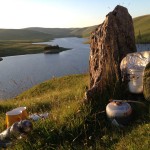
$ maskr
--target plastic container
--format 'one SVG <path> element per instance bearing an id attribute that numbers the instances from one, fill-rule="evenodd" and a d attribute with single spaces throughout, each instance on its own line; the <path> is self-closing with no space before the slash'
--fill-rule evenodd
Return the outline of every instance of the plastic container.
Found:
<path id="1" fill-rule="evenodd" d="M 17 110 L 14 110 L 6 112 L 6 124 L 7 128 L 11 126 L 12 124 L 21 120 L 22 120 L 22 111 Z"/>
<path id="2" fill-rule="evenodd" d="M 12 124 L 21 120 L 23 120 L 27 119 L 28 115 L 26 109 L 26 107 L 19 107 L 17 108 L 16 108 L 6 113 L 6 124 L 7 128 L 11 126 Z"/>
<path id="3" fill-rule="evenodd" d="M 27 119 L 28 115 L 26 109 L 26 107 L 18 107 L 12 110 L 13 111 L 17 111 L 15 110 L 23 112 L 22 113 L 22 117 L 21 115 L 22 120 L 23 120 Z"/>
<path id="4" fill-rule="evenodd" d="M 129 90 L 131 93 L 139 94 L 143 92 L 143 79 L 144 71 L 144 67 L 142 67 L 138 69 L 130 69 L 128 70 L 129 78 L 130 81 L 128 82 Z"/>
<path id="5" fill-rule="evenodd" d="M 111 122 L 112 124 L 116 126 L 120 126 L 128 124 L 131 119 L 132 108 L 131 108 L 130 104 L 129 104 L 126 102 L 121 102 L 121 100 L 115 100 L 111 102 L 106 106 L 106 114 L 108 118 Z"/>

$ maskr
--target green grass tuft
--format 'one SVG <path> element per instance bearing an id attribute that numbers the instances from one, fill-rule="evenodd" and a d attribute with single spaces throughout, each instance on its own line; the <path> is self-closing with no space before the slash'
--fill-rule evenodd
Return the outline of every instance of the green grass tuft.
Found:
<path id="1" fill-rule="evenodd" d="M 135 117 L 135 121 L 134 121 L 128 126 L 123 129 L 120 129 L 112 127 L 106 117 L 105 113 L 101 113 L 97 110 L 93 110 L 90 103 L 85 105 L 83 102 L 84 95 L 86 87 L 89 85 L 89 75 L 72 75 L 59 78 L 54 78 L 51 80 L 42 83 L 28 90 L 20 95 L 14 99 L 0 101 L 0 118 L 1 120 L 0 131 L 3 131 L 5 128 L 5 113 L 10 110 L 19 106 L 26 106 L 28 113 L 41 113 L 48 112 L 50 116 L 46 119 L 33 122 L 33 130 L 26 139 L 16 140 L 12 146 L 8 147 L 8 149 L 14 149 L 18 150 L 23 149 L 58 149 L 62 150 L 71 149 L 80 149 L 84 150 L 97 149 L 116 149 L 120 150 L 125 147 L 121 146 L 125 143 L 128 149 L 133 149 L 139 147 L 142 149 L 147 148 L 148 142 L 149 132 L 145 132 L 150 129 L 150 119 L 148 114 L 144 114 L 141 107 L 138 108 L 143 115 L 139 115 L 139 117 Z M 115 91 L 120 89 L 116 83 L 115 89 L 110 91 L 113 91 L 113 96 L 115 96 Z M 107 96 L 111 93 L 109 92 L 103 97 Z M 116 93 L 116 95 L 120 97 L 121 94 Z"/>
<path id="2" fill-rule="evenodd" d="M 134 150 L 138 149 L 143 150 L 149 150 L 150 142 L 150 124 L 147 120 L 147 123 L 145 123 L 135 126 L 132 131 L 123 137 L 121 137 L 117 144 L 116 144 L 114 149 L 117 150 L 129 150 L 133 149 Z M 150 119 L 148 116 L 147 119 Z"/>

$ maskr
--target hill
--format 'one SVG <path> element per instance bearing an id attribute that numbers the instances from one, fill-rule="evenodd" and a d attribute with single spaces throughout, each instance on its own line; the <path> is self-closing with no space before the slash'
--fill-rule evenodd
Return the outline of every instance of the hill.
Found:
<path id="1" fill-rule="evenodd" d="M 38 42 L 47 41 L 51 40 L 56 36 L 50 33 L 49 31 L 48 34 L 46 29 L 45 32 L 35 31 L 37 30 L 21 29 L 0 29 L 0 57 L 10 56 L 17 55 L 31 54 L 42 53 L 44 52 L 44 49 L 45 45 L 33 44 L 31 43 Z M 61 46 L 59 50 L 60 52 L 68 49 L 65 48 L 61 48 Z M 67 32 L 63 29 L 62 28 L 61 32 L 58 36 L 63 35 L 62 29 L 65 32 Z M 56 31 L 54 29 L 52 33 Z"/>
<path id="2" fill-rule="evenodd" d="M 138 17 L 134 18 L 133 17 L 133 22 L 135 33 L 135 34 L 136 43 L 150 43 L 150 15 L 145 15 L 143 16 Z M 89 27 L 78 29 L 72 31 L 72 34 L 77 35 L 83 37 L 88 37 L 92 31 L 96 28 L 96 26 L 92 26 L 90 27 Z"/>
<path id="3" fill-rule="evenodd" d="M 45 40 L 49 40 L 53 38 L 51 34 L 44 33 L 30 30 L 22 29 L 0 29 L 0 40 L 28 40 L 28 41 L 32 40 L 36 41 L 34 40 L 38 41 Z"/>
<path id="4" fill-rule="evenodd" d="M 50 33 L 55 36 L 57 37 L 70 36 L 85 37 L 89 37 L 91 32 L 98 26 L 96 25 L 93 26 L 81 28 L 69 28 L 67 29 L 63 28 L 65 29 L 57 28 L 29 28 L 27 29 L 38 31 L 45 33 L 49 33 L 50 35 Z M 150 25 L 149 27 L 150 21 L 150 15 L 143 15 L 145 16 L 136 17 L 138 18 L 133 18 L 133 22 L 135 33 L 135 38 L 137 43 L 150 43 Z M 139 31 L 141 36 L 139 40 Z"/>
<path id="5" fill-rule="evenodd" d="M 49 28 L 33 27 L 29 27 L 31 28 L 19 29 L 0 29 L 0 41 L 17 40 L 23 40 L 36 42 L 37 41 L 47 41 L 55 38 L 68 37 L 73 36 L 77 36 L 82 37 L 82 32 L 84 32 L 85 28 L 53 28 Z M 77 30 L 81 30 L 80 32 Z"/>
<path id="6" fill-rule="evenodd" d="M 20 106 L 27 106 L 27 112 L 31 114 L 38 113 L 38 114 L 48 112 L 49 116 L 46 120 L 42 119 L 36 122 L 33 122 L 33 131 L 29 134 L 27 138 L 14 140 L 15 144 L 14 144 L 7 149 L 45 149 L 59 149 L 63 150 L 70 149 L 81 149 L 85 150 L 96 149 L 101 149 L 122 150 L 139 149 L 144 150 L 148 149 L 149 145 L 150 122 L 150 116 L 147 114 L 141 113 L 142 107 L 139 107 L 140 111 L 139 115 L 134 120 L 130 125 L 122 129 L 118 128 L 112 127 L 106 118 L 105 114 L 97 113 L 93 113 L 90 104 L 84 105 L 82 99 L 83 101 L 84 93 L 86 88 L 89 84 L 89 75 L 72 75 L 59 78 L 54 78 L 50 80 L 37 85 L 13 99 L 2 101 L 0 101 L 0 118 L 1 122 L 0 127 L 0 131 L 4 131 L 5 119 L 5 113 L 8 111 Z"/>
<path id="7" fill-rule="evenodd" d="M 81 28 L 74 29 L 71 33 L 73 35 L 81 37 L 89 37 L 90 33 L 95 29 L 97 25 L 96 25 L 94 26 L 93 26 Z"/>
<path id="8" fill-rule="evenodd" d="M 49 34 L 54 38 L 66 37 L 73 36 L 72 34 L 71 36 L 71 32 L 75 29 L 77 28 L 47 28 L 35 27 L 31 27 L 29 28 L 24 28 L 27 30 L 31 31 L 35 31 L 43 33 Z"/>
<path id="9" fill-rule="evenodd" d="M 141 43 L 150 43 L 150 15 L 143 15 L 145 16 L 141 16 L 133 19 L 134 25 L 135 34 L 136 42 Z"/>
<path id="10" fill-rule="evenodd" d="M 49 28 L 33 27 L 22 29 L 0 29 L 0 40 L 43 40 L 50 40 L 54 38 L 67 37 L 73 36 L 82 37 L 89 37 L 90 33 L 95 29 L 97 25 L 95 25 L 93 26 L 81 28 Z M 146 43 L 150 43 L 150 25 L 149 27 L 150 21 L 150 15 L 146 15 L 135 18 L 133 18 L 135 33 L 136 42 Z"/>

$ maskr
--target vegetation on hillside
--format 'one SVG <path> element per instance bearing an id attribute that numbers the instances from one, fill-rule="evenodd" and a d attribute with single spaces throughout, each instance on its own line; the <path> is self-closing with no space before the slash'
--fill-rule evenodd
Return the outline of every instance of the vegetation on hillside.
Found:
<path id="1" fill-rule="evenodd" d="M 87 27 L 81 28 L 46 28 L 34 27 L 22 29 L 0 29 L 0 40 L 26 40 L 30 41 L 35 40 L 41 41 L 50 40 L 54 38 L 67 37 L 73 36 L 82 37 L 89 37 L 90 33 L 98 26 L 96 25 L 94 26 Z M 149 26 L 150 22 L 150 15 L 144 15 L 146 16 L 142 16 L 135 18 L 133 18 L 135 33 L 136 42 L 150 42 L 150 30 Z"/>
<path id="2" fill-rule="evenodd" d="M 40 53 L 44 51 L 44 45 L 37 45 L 33 44 L 29 41 L 0 41 L 0 56 L 2 57 L 7 56 L 20 55 L 27 54 Z"/>
<path id="3" fill-rule="evenodd" d="M 50 34 L 39 32 L 30 30 L 20 29 L 0 29 L 0 41 L 4 41 L 15 40 L 17 41 L 18 40 L 36 41 L 47 41 L 53 39 L 52 35 Z"/>
<path id="4" fill-rule="evenodd" d="M 31 28 L 26 28 L 26 30 L 39 32 L 43 33 L 50 34 L 52 38 L 56 38 L 67 37 L 73 36 L 75 35 L 71 34 L 72 31 L 76 29 L 77 28 L 48 28 L 34 27 L 29 27 Z"/>
<path id="5" fill-rule="evenodd" d="M 58 149 L 62 150 L 71 149 L 80 149 L 84 150 L 97 149 L 107 149 L 122 150 L 139 149 L 148 150 L 149 145 L 150 121 L 150 117 L 143 106 L 139 106 L 133 122 L 128 126 L 122 129 L 118 128 L 112 127 L 110 123 L 107 119 L 105 114 L 98 111 L 95 114 L 95 108 L 90 107 L 90 103 L 85 105 L 83 102 L 84 95 L 86 87 L 89 85 L 89 75 L 74 75 L 58 78 L 54 78 L 51 80 L 42 83 L 34 87 L 23 93 L 14 99 L 4 101 L 0 101 L 0 118 L 1 120 L 0 131 L 4 131 L 5 117 L 5 113 L 13 108 L 20 106 L 26 106 L 29 113 L 41 113 L 48 112 L 50 116 L 46 119 L 33 122 L 33 130 L 26 139 L 23 139 L 14 141 L 12 146 L 7 149 L 14 149 L 18 150 L 23 149 Z M 120 93 L 119 88 L 116 94 Z"/>
<path id="6" fill-rule="evenodd" d="M 136 43 L 150 43 L 150 25 L 149 27 L 150 21 L 150 15 L 143 15 L 145 16 L 141 16 L 139 17 L 133 18 L 133 22 L 135 33 L 135 37 Z M 95 26 L 91 26 L 93 27 L 83 28 L 82 29 L 73 31 L 74 34 L 78 34 L 77 33 L 84 37 L 88 37 L 92 31 L 97 27 Z"/>
<path id="7" fill-rule="evenodd" d="M 96 24 L 95 26 L 87 27 L 74 29 L 71 33 L 72 35 L 81 37 L 85 37 L 85 38 L 90 36 L 91 32 L 98 26 Z"/>
<path id="8" fill-rule="evenodd" d="M 144 15 L 146 16 L 141 16 L 133 19 L 135 34 L 136 43 L 150 43 L 150 15 Z"/>
<path id="9" fill-rule="evenodd" d="M 44 51 L 45 45 L 39 44 L 32 44 L 32 42 L 31 41 L 23 40 L 18 40 L 20 41 L 16 40 L 17 41 L 13 40 L 9 40 L 11 41 L 0 41 L 0 56 L 3 57 L 8 56 L 19 55 L 30 54 L 43 53 Z M 60 48 L 56 50 L 55 48 L 53 51 L 54 52 L 56 51 L 57 53 L 63 51 L 68 50 L 68 48 L 58 47 Z"/>
<path id="10" fill-rule="evenodd" d="M 133 22 L 135 34 L 135 37 L 136 43 L 150 43 L 150 26 L 149 28 L 150 20 L 150 15 L 144 15 L 146 16 L 142 16 L 135 18 L 133 18 Z M 92 27 L 83 28 L 73 31 L 73 33 L 84 37 L 89 37 L 91 32 L 96 28 L 96 26 L 92 26 Z M 86 42 L 89 43 L 89 41 Z"/>
<path id="11" fill-rule="evenodd" d="M 42 45 L 31 44 L 33 43 L 47 41 L 53 40 L 56 35 L 57 38 L 57 31 L 52 29 L 52 34 L 45 29 L 45 32 L 40 32 L 40 27 L 39 29 L 38 27 L 39 31 L 33 30 L 37 28 L 33 28 L 31 31 L 28 27 L 28 29 L 0 29 L 0 57 L 11 56 L 16 55 L 33 54 L 40 53 L 44 52 L 44 49 L 45 45 L 40 44 Z M 67 34 L 63 34 L 69 29 L 61 29 L 63 30 L 59 31 L 58 37 L 64 36 L 66 35 L 67 37 Z M 60 47 L 58 51 L 57 49 L 57 52 L 61 52 L 62 51 L 67 50 L 69 49 L 65 48 Z M 56 33 L 54 36 L 54 31 L 56 32 Z"/>

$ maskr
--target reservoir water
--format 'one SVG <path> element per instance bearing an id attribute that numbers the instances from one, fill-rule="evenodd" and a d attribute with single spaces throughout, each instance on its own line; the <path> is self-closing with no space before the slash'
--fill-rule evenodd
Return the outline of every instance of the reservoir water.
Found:
<path id="1" fill-rule="evenodd" d="M 88 44 L 84 44 L 82 43 L 86 40 L 82 38 L 71 37 L 73 38 L 63 38 L 55 39 L 54 41 L 50 42 L 45 42 L 45 44 L 52 44 L 56 45 L 57 44 L 62 47 L 69 48 L 71 49 L 57 54 L 45 54 L 43 53 L 39 54 L 21 55 L 15 56 L 3 57 L 3 61 L 0 62 L 0 99 L 4 99 L 14 97 L 32 86 L 54 77 L 62 76 L 70 74 L 79 74 L 88 72 L 88 64 L 89 50 L 89 46 Z"/>
<path id="2" fill-rule="evenodd" d="M 88 72 L 89 56 L 90 47 L 88 44 L 84 44 L 82 43 L 86 40 L 82 38 L 72 37 L 68 37 L 70 38 L 61 38 L 55 39 L 51 42 L 43 42 L 46 44 L 51 45 L 57 45 L 57 44 L 62 47 L 69 48 L 71 49 L 57 54 L 46 54 L 42 53 L 38 54 L 23 55 L 15 56 L 3 57 L 3 61 L 0 62 L 0 99 L 5 99 L 13 97 L 35 85 L 40 83 L 51 78 L 56 77 L 72 74 L 79 74 Z M 150 44 L 145 44 L 147 45 L 136 45 L 139 50 L 139 51 L 146 50 L 150 50 Z"/>

